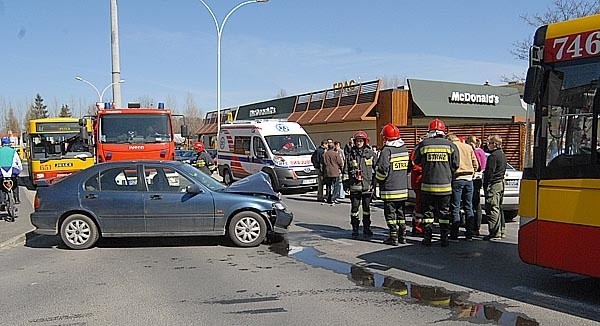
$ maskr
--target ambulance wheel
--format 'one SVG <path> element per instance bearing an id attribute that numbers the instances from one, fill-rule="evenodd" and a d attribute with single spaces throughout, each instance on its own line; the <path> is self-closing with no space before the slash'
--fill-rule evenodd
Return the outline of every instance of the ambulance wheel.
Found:
<path id="1" fill-rule="evenodd" d="M 223 171 L 223 183 L 227 185 L 230 185 L 233 181 L 231 173 L 229 169 L 227 168 L 226 167 Z"/>

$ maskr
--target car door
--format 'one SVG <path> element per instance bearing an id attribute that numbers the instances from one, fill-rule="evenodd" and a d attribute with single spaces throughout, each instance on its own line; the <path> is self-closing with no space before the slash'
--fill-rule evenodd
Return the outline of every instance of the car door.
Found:
<path id="1" fill-rule="evenodd" d="M 186 187 L 194 182 L 172 167 L 157 165 L 144 165 L 144 179 L 148 188 L 143 194 L 146 228 L 147 233 L 164 232 L 209 232 L 214 230 L 214 206 L 212 194 L 207 190 L 197 194 L 186 194 Z"/>
<path id="2" fill-rule="evenodd" d="M 86 180 L 81 201 L 82 206 L 95 214 L 98 218 L 101 230 L 103 234 L 122 234 L 141 233 L 145 232 L 144 207 L 142 192 L 138 189 L 141 180 L 136 165 L 128 165 L 126 166 L 116 167 L 103 170 Z"/>

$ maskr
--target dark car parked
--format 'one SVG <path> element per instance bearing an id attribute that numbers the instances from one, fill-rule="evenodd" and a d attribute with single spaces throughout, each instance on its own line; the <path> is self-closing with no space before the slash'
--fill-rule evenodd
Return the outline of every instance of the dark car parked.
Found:
<path id="1" fill-rule="evenodd" d="M 196 152 L 192 150 L 181 150 L 181 149 L 175 151 L 175 159 L 184 163 L 193 164 L 195 163 L 196 159 Z"/>
<path id="2" fill-rule="evenodd" d="M 135 162 L 114 162 L 98 164 L 80 172 L 64 178 L 52 185 L 38 188 L 34 203 L 34 212 L 29 216 L 37 234 L 54 235 L 59 234 L 64 244 L 73 249 L 85 249 L 93 246 L 100 237 L 164 236 L 221 235 L 227 234 L 236 245 L 246 247 L 259 245 L 267 236 L 286 232 L 294 216 L 271 188 L 267 174 L 260 172 L 227 187 L 188 164 L 175 161 L 139 161 Z"/>

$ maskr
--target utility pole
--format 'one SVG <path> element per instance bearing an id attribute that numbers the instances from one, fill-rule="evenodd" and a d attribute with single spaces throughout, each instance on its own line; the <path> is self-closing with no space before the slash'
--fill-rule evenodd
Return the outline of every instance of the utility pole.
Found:
<path id="1" fill-rule="evenodd" d="M 120 74 L 119 42 L 117 4 L 117 0 L 110 0 L 111 24 L 111 38 L 112 70 L 112 87 L 113 101 L 116 108 L 121 108 L 121 88 L 120 83 L 121 79 Z"/>

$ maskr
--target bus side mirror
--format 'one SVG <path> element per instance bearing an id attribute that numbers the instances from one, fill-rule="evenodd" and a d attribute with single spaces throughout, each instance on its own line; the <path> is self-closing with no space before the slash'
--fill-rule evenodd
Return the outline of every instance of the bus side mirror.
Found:
<path id="1" fill-rule="evenodd" d="M 188 132 L 188 128 L 187 125 L 181 125 L 181 134 L 183 137 L 187 137 L 189 136 Z"/>
<path id="2" fill-rule="evenodd" d="M 90 137 L 86 126 L 80 126 L 79 136 L 82 141 L 88 141 Z"/>
<path id="3" fill-rule="evenodd" d="M 536 99 L 539 97 L 541 89 L 544 71 L 543 67 L 538 65 L 534 65 L 529 67 L 527 73 L 523 99 L 526 103 L 530 104 L 534 104 Z"/>
<path id="4" fill-rule="evenodd" d="M 82 118 L 81 117 L 78 121 L 79 126 L 86 126 L 86 119 Z"/>

